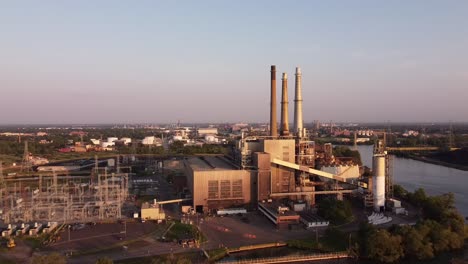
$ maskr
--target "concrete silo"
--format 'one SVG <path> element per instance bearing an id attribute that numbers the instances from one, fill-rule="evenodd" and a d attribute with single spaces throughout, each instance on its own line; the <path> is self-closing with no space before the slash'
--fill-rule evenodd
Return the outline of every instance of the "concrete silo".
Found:
<path id="1" fill-rule="evenodd" d="M 380 212 L 384 208 L 385 204 L 385 173 L 386 169 L 385 164 L 385 154 L 375 154 L 373 157 L 373 169 L 372 188 L 374 208 L 375 211 Z"/>

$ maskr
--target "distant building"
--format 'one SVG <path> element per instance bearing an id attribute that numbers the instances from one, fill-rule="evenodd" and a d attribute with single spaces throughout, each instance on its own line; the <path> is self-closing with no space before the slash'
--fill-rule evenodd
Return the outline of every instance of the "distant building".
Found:
<path id="1" fill-rule="evenodd" d="M 197 131 L 198 136 L 203 136 L 211 134 L 214 135 L 218 134 L 218 128 L 213 128 L 209 127 L 211 128 L 198 128 Z"/>
<path id="2" fill-rule="evenodd" d="M 114 146 L 115 146 L 115 142 L 102 142 L 101 145 L 102 148 L 108 148 Z"/>
<path id="3" fill-rule="evenodd" d="M 91 142 L 95 145 L 100 145 L 101 143 L 102 142 L 98 139 L 90 139 Z"/>
<path id="4" fill-rule="evenodd" d="M 116 137 L 108 137 L 107 140 L 107 142 L 114 142 L 118 141 L 118 138 Z"/>
<path id="5" fill-rule="evenodd" d="M 205 135 L 205 141 L 208 143 L 218 143 L 219 141 L 219 139 L 214 135 Z"/>
<path id="6" fill-rule="evenodd" d="M 123 143 L 123 144 L 127 145 L 131 144 L 132 140 L 133 139 L 125 137 L 120 139 Z"/>
<path id="7" fill-rule="evenodd" d="M 73 131 L 68 134 L 71 136 L 83 136 L 87 135 L 87 132 L 81 131 Z"/>
<path id="8" fill-rule="evenodd" d="M 243 130 L 241 129 L 248 128 L 249 125 L 245 123 L 238 123 L 231 126 L 233 132 Z"/>

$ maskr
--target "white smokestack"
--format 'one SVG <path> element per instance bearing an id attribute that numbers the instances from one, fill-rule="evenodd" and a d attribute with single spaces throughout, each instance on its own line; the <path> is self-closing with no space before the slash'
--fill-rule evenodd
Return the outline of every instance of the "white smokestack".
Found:
<path id="1" fill-rule="evenodd" d="M 288 109 L 288 100 L 287 73 L 283 73 L 282 82 L 282 91 L 281 112 L 281 125 L 280 132 L 281 136 L 288 136 L 289 134 L 289 130 Z"/>
<path id="2" fill-rule="evenodd" d="M 302 100 L 301 73 L 301 69 L 298 67 L 296 67 L 296 71 L 295 76 L 296 76 L 295 89 L 295 98 L 294 103 L 295 101 L 294 122 L 294 131 L 297 135 L 298 137 L 302 137 L 304 136 L 303 131 L 303 121 L 302 104 Z"/>

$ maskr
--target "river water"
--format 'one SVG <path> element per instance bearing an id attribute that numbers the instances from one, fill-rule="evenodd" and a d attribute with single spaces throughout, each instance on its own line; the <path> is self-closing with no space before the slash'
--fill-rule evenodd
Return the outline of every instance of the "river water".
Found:
<path id="1" fill-rule="evenodd" d="M 468 217 L 468 171 L 464 171 L 442 166 L 431 164 L 409 159 L 394 157 L 393 166 L 393 179 L 395 184 L 399 184 L 409 191 L 413 191 L 418 188 L 424 188 L 427 194 L 432 195 L 438 195 L 450 192 L 454 193 L 455 197 L 455 204 L 457 208 L 464 217 Z M 371 169 L 372 165 L 373 146 L 363 145 L 359 145 L 358 149 L 360 153 L 363 164 Z"/>

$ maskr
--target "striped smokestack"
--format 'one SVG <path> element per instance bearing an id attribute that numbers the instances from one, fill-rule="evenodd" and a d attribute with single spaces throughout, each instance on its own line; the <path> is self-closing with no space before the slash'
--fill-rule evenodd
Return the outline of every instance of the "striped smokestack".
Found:
<path id="1" fill-rule="evenodd" d="M 287 74 L 283 72 L 282 83 L 282 92 L 281 113 L 281 126 L 280 130 L 281 136 L 287 136 L 289 135 L 288 106 L 288 99 L 287 78 Z"/>
<path id="2" fill-rule="evenodd" d="M 303 137 L 303 127 L 302 96 L 302 91 L 301 80 L 302 76 L 301 73 L 301 69 L 298 67 L 296 67 L 296 72 L 295 77 L 296 75 L 295 88 L 295 98 L 294 103 L 295 101 L 294 116 L 294 131 L 299 138 Z"/>
<path id="3" fill-rule="evenodd" d="M 270 136 L 275 137 L 277 137 L 277 119 L 276 98 L 276 66 L 272 64 L 271 69 L 271 90 L 270 111 Z"/>

